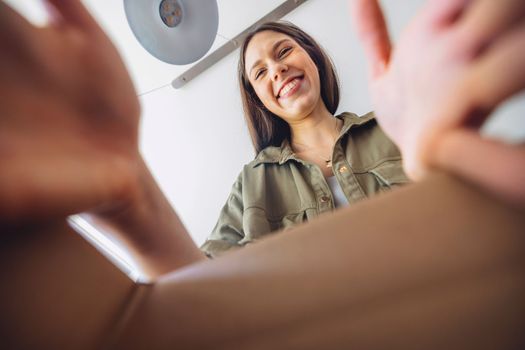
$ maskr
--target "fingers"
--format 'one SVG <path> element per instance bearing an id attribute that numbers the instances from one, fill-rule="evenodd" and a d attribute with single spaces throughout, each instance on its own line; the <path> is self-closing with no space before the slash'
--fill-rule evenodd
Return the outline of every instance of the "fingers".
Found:
<path id="1" fill-rule="evenodd" d="M 524 22 L 525 14 L 525 1 L 521 0 L 478 0 L 474 1 L 458 25 L 457 34 L 464 38 L 463 42 L 464 48 L 468 54 L 474 57 L 482 53 L 483 50 L 491 44 L 491 42 L 520 22 Z"/>
<path id="2" fill-rule="evenodd" d="M 420 17 L 422 22 L 426 25 L 439 28 L 450 25 L 460 18 L 464 11 L 473 0 L 432 0 L 427 3 L 423 9 Z"/>
<path id="3" fill-rule="evenodd" d="M 6 101 L 7 92 L 12 89 L 15 84 L 19 85 L 28 81 L 27 78 L 31 76 L 31 70 L 26 66 L 30 65 L 35 66 L 35 39 L 38 28 L 34 27 L 29 21 L 12 8 L 0 0 L 0 100 Z"/>
<path id="4" fill-rule="evenodd" d="M 98 24 L 85 7 L 80 0 L 44 0 L 55 9 L 56 13 L 51 13 L 53 17 L 60 16 L 53 21 L 58 25 L 65 24 L 74 27 L 81 28 L 88 31 L 98 30 L 99 28 Z"/>
<path id="5" fill-rule="evenodd" d="M 525 89 L 525 44 L 525 24 L 514 29 L 501 38 L 481 57 L 477 60 L 469 74 L 469 88 L 471 97 L 474 104 L 484 110 L 489 111 L 495 108 L 508 98 L 524 89 Z"/>
<path id="6" fill-rule="evenodd" d="M 36 28 L 31 24 L 22 16 L 3 1 L 0 0 L 0 45 L 2 56 L 9 53 L 8 50 L 10 49 L 23 47 L 28 40 L 30 40 Z"/>
<path id="7" fill-rule="evenodd" d="M 449 132 L 443 135 L 436 146 L 434 154 L 433 165 L 453 173 L 470 181 L 504 200 L 525 209 L 525 151 L 525 145 L 511 145 L 483 138 L 475 131 L 464 129 Z"/>
<path id="8" fill-rule="evenodd" d="M 351 0 L 351 9 L 359 39 L 363 45 L 368 61 L 371 72 L 372 78 L 378 77 L 384 72 L 389 62 L 392 48 L 385 19 L 383 13 L 377 0 Z"/>

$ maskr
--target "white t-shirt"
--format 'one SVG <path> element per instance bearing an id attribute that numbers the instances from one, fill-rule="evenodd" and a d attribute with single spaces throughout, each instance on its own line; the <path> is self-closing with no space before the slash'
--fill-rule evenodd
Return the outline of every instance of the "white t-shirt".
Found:
<path id="1" fill-rule="evenodd" d="M 342 189 L 335 176 L 332 176 L 327 178 L 327 182 L 333 195 L 335 207 L 337 208 L 341 207 L 346 206 L 348 205 L 348 201 L 345 195 L 342 190 Z"/>

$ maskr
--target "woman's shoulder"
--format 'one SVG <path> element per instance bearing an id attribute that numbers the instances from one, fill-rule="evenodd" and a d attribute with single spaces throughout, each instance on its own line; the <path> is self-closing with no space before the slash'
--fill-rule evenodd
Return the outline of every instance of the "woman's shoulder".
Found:
<path id="1" fill-rule="evenodd" d="M 244 167 L 244 171 L 251 172 L 256 171 L 262 171 L 260 170 L 253 170 L 259 168 L 266 168 L 263 166 L 260 165 L 268 165 L 272 164 L 277 165 L 281 165 L 285 163 L 288 158 L 292 156 L 293 152 L 291 148 L 287 139 L 286 139 L 278 146 L 268 146 L 258 152 L 254 159 L 248 163 Z"/>
<path id="2" fill-rule="evenodd" d="M 260 179 L 261 173 L 265 171 L 265 167 L 260 165 L 271 163 L 278 163 L 278 161 L 274 161 L 270 155 L 262 150 L 254 159 L 249 162 L 244 164 L 241 169 L 236 179 L 236 184 L 242 184 L 258 178 Z"/>
<path id="3" fill-rule="evenodd" d="M 367 131 L 375 130 L 379 128 L 373 112 L 369 112 L 363 115 L 359 116 L 358 114 L 349 112 L 343 112 L 335 116 L 335 117 L 343 121 L 343 125 L 339 135 L 345 139 L 350 138 L 366 138 Z"/>
<path id="4" fill-rule="evenodd" d="M 283 141 L 282 146 L 269 146 L 263 149 L 256 155 L 254 159 L 244 165 L 241 170 L 237 180 L 240 184 L 244 184 L 244 186 L 251 186 L 251 184 L 260 184 L 263 179 L 271 178 L 275 181 L 280 181 L 288 177 L 286 168 L 288 168 L 290 159 L 295 159 L 293 152 L 287 141 Z"/>

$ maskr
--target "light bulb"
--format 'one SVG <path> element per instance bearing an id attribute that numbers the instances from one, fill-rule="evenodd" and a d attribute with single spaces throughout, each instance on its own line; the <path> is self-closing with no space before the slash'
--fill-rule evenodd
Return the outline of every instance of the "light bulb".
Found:
<path id="1" fill-rule="evenodd" d="M 183 16 L 183 11 L 181 5 L 178 0 L 162 0 L 159 7 L 159 12 L 162 20 L 168 27 L 173 28 L 180 24 L 182 20 Z"/>

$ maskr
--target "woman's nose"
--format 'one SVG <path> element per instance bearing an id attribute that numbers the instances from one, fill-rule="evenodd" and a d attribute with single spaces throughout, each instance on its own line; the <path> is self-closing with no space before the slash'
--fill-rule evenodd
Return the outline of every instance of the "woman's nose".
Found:
<path id="1" fill-rule="evenodd" d="M 288 69 L 287 65 L 281 62 L 279 62 L 275 64 L 272 70 L 272 77 L 274 81 L 277 81 L 281 79 L 282 78 L 282 74 L 286 72 Z"/>

